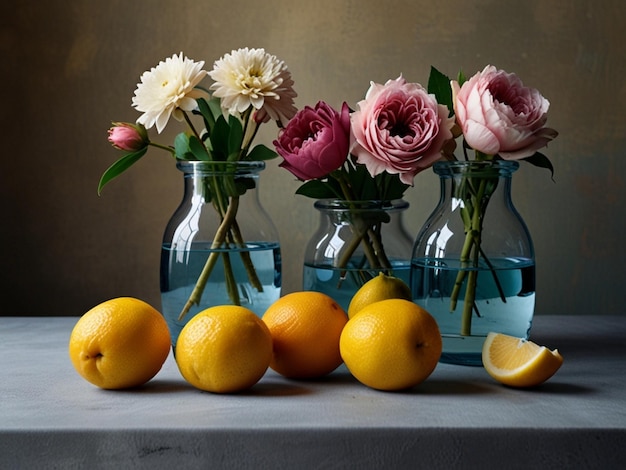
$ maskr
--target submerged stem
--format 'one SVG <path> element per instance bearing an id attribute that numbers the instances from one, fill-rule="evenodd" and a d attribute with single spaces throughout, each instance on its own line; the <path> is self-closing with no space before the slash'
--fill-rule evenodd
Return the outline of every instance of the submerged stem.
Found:
<path id="1" fill-rule="evenodd" d="M 240 253 L 248 278 L 252 286 L 258 290 L 258 292 L 263 292 L 263 287 L 252 261 L 249 250 L 242 250 Z M 234 220 L 231 228 L 233 237 L 236 244 L 244 248 L 246 244 L 241 233 L 239 226 L 236 220 Z"/>
<path id="2" fill-rule="evenodd" d="M 210 248 L 211 251 L 207 260 L 190 296 L 178 317 L 181 321 L 189 311 L 193 305 L 198 305 L 200 301 L 207 282 L 216 263 L 219 252 L 215 251 L 223 244 L 236 216 L 239 204 L 239 197 L 232 197 L 223 219 L 215 234 L 213 241 Z"/>
<path id="3" fill-rule="evenodd" d="M 346 267 L 350 259 L 360 244 L 362 244 L 364 253 L 372 269 L 378 269 L 382 268 L 389 269 L 390 265 L 381 242 L 379 233 L 370 226 L 363 218 L 352 212 L 361 210 L 358 206 L 359 202 L 355 202 L 354 194 L 343 173 L 338 172 L 333 176 L 339 183 L 343 194 L 344 200 L 348 206 L 352 216 L 349 224 L 353 227 L 355 234 L 346 247 L 338 262 L 338 267 L 342 269 Z M 345 275 L 345 269 L 340 274 L 340 284 Z"/>
<path id="4" fill-rule="evenodd" d="M 462 197 L 466 207 L 471 207 L 471 219 L 464 218 L 466 229 L 466 236 L 460 257 L 460 266 L 450 300 L 450 311 L 455 311 L 462 284 L 467 276 L 461 321 L 461 335 L 468 337 L 471 333 L 472 314 L 475 304 L 479 259 L 481 251 L 482 224 L 484 213 L 490 194 L 486 194 L 487 186 L 487 178 L 481 176 L 478 188 L 475 193 L 467 188 L 473 188 L 472 182 L 463 190 L 470 193 L 469 197 Z M 465 176 L 463 183 L 467 181 Z"/>

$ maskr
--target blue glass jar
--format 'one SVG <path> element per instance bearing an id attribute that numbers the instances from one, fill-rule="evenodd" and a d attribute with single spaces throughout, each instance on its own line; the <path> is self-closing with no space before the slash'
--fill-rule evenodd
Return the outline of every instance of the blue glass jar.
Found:
<path id="1" fill-rule="evenodd" d="M 437 162 L 432 169 L 440 178 L 441 195 L 438 205 L 417 235 L 414 245 L 411 264 L 411 286 L 415 302 L 429 311 L 437 320 L 443 339 L 442 362 L 470 365 L 481 365 L 482 345 L 487 334 L 492 331 L 503 333 L 522 338 L 528 338 L 533 318 L 535 302 L 535 258 L 532 240 L 524 221 L 514 207 L 511 198 L 512 174 L 520 167 L 517 162 L 497 160 L 493 161 L 469 161 Z"/>
<path id="2" fill-rule="evenodd" d="M 184 174 L 184 197 L 166 227 L 162 243 L 160 277 L 162 312 L 168 323 L 174 345 L 182 328 L 194 315 L 211 306 L 231 304 L 244 306 L 260 316 L 281 294 L 281 259 L 278 233 L 271 219 L 260 203 L 259 192 L 260 175 L 265 166 L 264 162 L 223 162 L 179 161 L 176 167 Z"/>
<path id="3" fill-rule="evenodd" d="M 402 199 L 387 201 L 348 201 L 336 199 L 323 199 L 315 202 L 314 206 L 319 212 L 319 226 L 310 239 L 305 250 L 303 274 L 303 290 L 311 290 L 325 293 L 339 303 L 346 311 L 353 296 L 364 283 L 376 276 L 381 272 L 401 278 L 408 284 L 410 275 L 410 259 L 413 240 L 408 234 L 403 223 L 403 215 L 410 205 Z"/>

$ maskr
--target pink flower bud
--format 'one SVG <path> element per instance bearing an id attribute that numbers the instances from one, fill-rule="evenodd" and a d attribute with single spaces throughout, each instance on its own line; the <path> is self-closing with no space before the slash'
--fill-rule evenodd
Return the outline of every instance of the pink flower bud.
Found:
<path id="1" fill-rule="evenodd" d="M 270 116 L 264 108 L 261 109 L 257 111 L 255 110 L 253 114 L 253 118 L 255 123 L 259 124 L 268 122 L 270 120 Z"/>
<path id="2" fill-rule="evenodd" d="M 149 142 L 145 128 L 141 125 L 135 125 L 130 123 L 118 122 L 114 122 L 112 127 L 108 130 L 108 140 L 115 148 L 130 152 L 134 152 L 146 147 Z"/>

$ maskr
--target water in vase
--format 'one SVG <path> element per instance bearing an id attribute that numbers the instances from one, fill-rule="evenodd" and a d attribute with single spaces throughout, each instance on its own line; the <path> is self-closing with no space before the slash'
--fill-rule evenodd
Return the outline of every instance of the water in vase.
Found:
<path id="1" fill-rule="evenodd" d="M 410 265 L 409 261 L 397 262 L 392 261 L 392 269 L 388 270 L 374 269 L 360 269 L 350 265 L 343 269 L 327 265 L 315 265 L 304 263 L 303 280 L 303 290 L 317 291 L 325 294 L 333 298 L 346 312 L 354 294 L 367 281 L 377 276 L 382 271 L 401 279 L 409 285 L 410 271 Z"/>
<path id="2" fill-rule="evenodd" d="M 189 250 L 175 250 L 169 244 L 162 247 L 161 291 L 162 311 L 170 329 L 173 345 L 187 321 L 202 310 L 215 305 L 233 305 L 227 286 L 224 265 L 224 256 L 227 255 L 232 267 L 241 306 L 248 308 L 261 317 L 267 308 L 280 297 L 281 288 L 280 249 L 278 243 L 248 243 L 246 247 L 241 249 L 216 250 L 220 255 L 205 288 L 200 305 L 194 305 L 181 321 L 177 318 L 187 301 L 211 252 L 209 243 L 197 243 Z M 260 291 L 250 283 L 242 258 L 241 253 L 248 253 L 263 289 Z"/>
<path id="3" fill-rule="evenodd" d="M 523 338 L 528 337 L 532 322 L 535 300 L 535 265 L 531 260 L 512 258 L 491 259 L 493 270 L 484 266 L 478 269 L 475 307 L 472 314 L 470 336 L 461 335 L 461 320 L 466 280 L 457 299 L 456 309 L 451 312 L 451 300 L 452 290 L 460 270 L 458 259 L 414 259 L 412 263 L 411 285 L 415 302 L 430 312 L 435 318 L 442 334 L 443 344 L 442 362 L 470 365 L 482 365 L 481 352 L 485 337 L 489 332 L 493 331 Z"/>

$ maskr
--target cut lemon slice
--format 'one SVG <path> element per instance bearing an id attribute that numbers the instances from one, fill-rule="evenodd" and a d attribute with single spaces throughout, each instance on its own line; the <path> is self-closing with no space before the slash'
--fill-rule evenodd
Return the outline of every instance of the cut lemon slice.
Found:
<path id="1" fill-rule="evenodd" d="M 485 340 L 482 351 L 482 360 L 485 369 L 494 379 L 506 385 L 514 387 L 531 387 L 541 384 L 555 374 L 563 362 L 563 358 L 556 348 L 552 351 L 531 341 L 499 333 L 490 332 Z"/>

